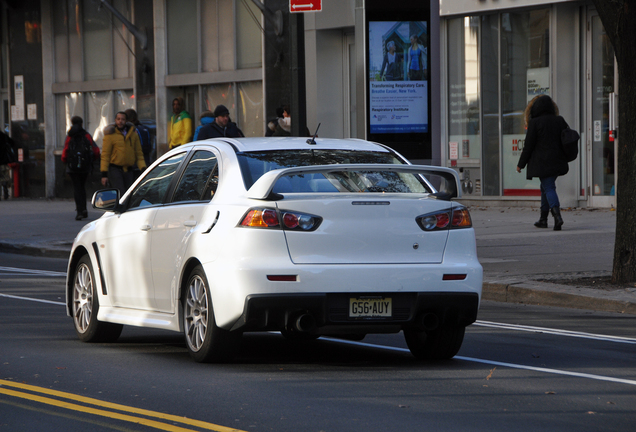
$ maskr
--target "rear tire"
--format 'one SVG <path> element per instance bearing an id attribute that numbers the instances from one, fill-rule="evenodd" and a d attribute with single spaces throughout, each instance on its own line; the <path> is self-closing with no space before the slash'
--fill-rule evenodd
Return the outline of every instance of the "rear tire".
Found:
<path id="1" fill-rule="evenodd" d="M 441 326 L 434 330 L 426 332 L 413 329 L 405 329 L 404 334 L 407 345 L 412 354 L 417 358 L 421 360 L 444 360 L 449 359 L 455 356 L 461 347 L 465 332 L 465 326 L 460 326 L 456 327 L 450 326 Z"/>
<path id="2" fill-rule="evenodd" d="M 101 322 L 97 320 L 99 308 L 98 296 L 95 289 L 95 280 L 89 255 L 84 255 L 80 259 L 75 270 L 73 280 L 73 296 L 72 311 L 75 329 L 79 339 L 84 342 L 113 342 L 118 339 L 123 329 L 123 325 L 110 323 Z"/>
<path id="3" fill-rule="evenodd" d="M 187 346 L 191 356 L 194 360 L 201 363 L 230 361 L 238 349 L 240 343 L 241 333 L 227 331 L 216 326 L 209 285 L 202 267 L 197 265 L 191 272 L 188 278 L 183 302 L 184 332 Z"/>

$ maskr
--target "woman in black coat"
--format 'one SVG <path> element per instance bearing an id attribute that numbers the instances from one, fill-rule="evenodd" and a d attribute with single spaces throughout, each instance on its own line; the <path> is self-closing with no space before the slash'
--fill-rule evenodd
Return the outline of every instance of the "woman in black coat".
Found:
<path id="1" fill-rule="evenodd" d="M 517 166 L 517 173 L 527 165 L 527 178 L 539 177 L 541 186 L 541 217 L 534 225 L 540 228 L 548 228 L 547 220 L 550 211 L 555 219 L 554 230 L 561 230 L 563 222 L 560 212 L 560 206 L 555 183 L 558 176 L 565 175 L 569 169 L 567 160 L 561 144 L 561 132 L 569 126 L 563 118 L 557 115 L 556 106 L 550 97 L 545 94 L 535 99 L 530 111 L 530 118 L 523 150 Z"/>

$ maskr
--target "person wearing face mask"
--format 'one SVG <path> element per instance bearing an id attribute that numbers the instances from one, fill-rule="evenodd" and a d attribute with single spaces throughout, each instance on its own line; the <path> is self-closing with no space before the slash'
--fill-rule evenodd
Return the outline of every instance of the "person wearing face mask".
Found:
<path id="1" fill-rule="evenodd" d="M 203 126 L 199 131 L 198 140 L 202 140 L 210 138 L 227 137 L 244 137 L 243 133 L 234 122 L 232 122 L 229 116 L 229 110 L 223 105 L 218 105 L 215 109 L 213 114 L 215 119 L 212 123 Z"/>
<path id="2" fill-rule="evenodd" d="M 282 109 L 282 117 L 277 118 L 277 122 L 273 136 L 291 136 L 291 122 L 290 109 L 288 105 L 285 105 L 281 107 Z"/>

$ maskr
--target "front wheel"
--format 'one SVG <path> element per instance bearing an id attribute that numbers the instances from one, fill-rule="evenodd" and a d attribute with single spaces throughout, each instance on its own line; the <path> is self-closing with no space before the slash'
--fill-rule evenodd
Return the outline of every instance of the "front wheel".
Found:
<path id="1" fill-rule="evenodd" d="M 193 269 L 188 278 L 183 304 L 184 330 L 187 346 L 191 356 L 198 362 L 204 363 L 211 362 L 221 362 L 230 360 L 239 346 L 241 334 L 236 332 L 231 332 L 220 328 L 216 326 L 208 281 L 201 266 L 197 266 Z"/>
<path id="2" fill-rule="evenodd" d="M 97 294 L 95 290 L 95 281 L 90 258 L 85 254 L 79 261 L 74 273 L 73 284 L 73 298 L 72 311 L 76 333 L 81 341 L 86 342 L 113 342 L 118 339 L 123 329 L 123 325 L 110 323 L 101 322 L 97 320 L 97 316 L 99 309 L 99 303 Z"/>
<path id="3" fill-rule="evenodd" d="M 444 360 L 449 359 L 455 356 L 461 347 L 465 332 L 465 326 L 450 326 L 446 325 L 430 331 L 422 331 L 414 329 L 405 329 L 404 334 L 407 345 L 412 354 L 417 358 L 421 360 Z"/>

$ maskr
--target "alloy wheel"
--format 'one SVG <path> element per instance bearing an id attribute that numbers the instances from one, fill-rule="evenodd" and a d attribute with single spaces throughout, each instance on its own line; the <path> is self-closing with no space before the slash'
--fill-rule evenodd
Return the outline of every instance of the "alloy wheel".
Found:
<path id="1" fill-rule="evenodd" d="M 91 273 L 89 268 L 85 263 L 81 263 L 75 272 L 73 302 L 73 316 L 77 330 L 82 333 L 86 332 L 89 326 L 93 310 L 93 282 Z"/>
<path id="2" fill-rule="evenodd" d="M 193 351 L 198 351 L 204 343 L 208 327 L 208 306 L 207 287 L 204 281 L 199 275 L 195 275 L 190 281 L 187 292 L 185 317 L 186 329 L 186 335 L 187 341 Z"/>

